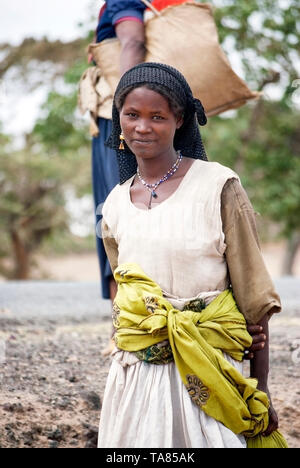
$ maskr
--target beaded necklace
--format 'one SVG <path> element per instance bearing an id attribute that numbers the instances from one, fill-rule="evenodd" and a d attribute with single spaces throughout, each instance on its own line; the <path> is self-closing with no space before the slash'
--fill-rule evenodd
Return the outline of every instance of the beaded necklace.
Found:
<path id="1" fill-rule="evenodd" d="M 157 198 L 158 196 L 156 192 L 157 187 L 162 183 L 166 181 L 171 177 L 172 177 L 179 167 L 180 164 L 183 158 L 182 154 L 179 151 L 177 160 L 175 162 L 165 175 L 158 181 L 152 184 L 148 184 L 142 177 L 140 173 L 139 169 L 137 169 L 137 175 L 142 184 L 146 187 L 149 192 L 151 193 L 149 202 L 148 207 L 149 211 L 151 209 L 152 199 L 153 198 Z"/>

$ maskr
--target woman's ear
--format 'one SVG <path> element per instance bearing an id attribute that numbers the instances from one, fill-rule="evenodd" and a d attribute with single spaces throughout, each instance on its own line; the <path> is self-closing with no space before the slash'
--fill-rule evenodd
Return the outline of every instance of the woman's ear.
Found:
<path id="1" fill-rule="evenodd" d="M 183 115 L 179 115 L 177 118 L 176 125 L 177 131 L 182 126 L 184 121 L 184 117 Z"/>

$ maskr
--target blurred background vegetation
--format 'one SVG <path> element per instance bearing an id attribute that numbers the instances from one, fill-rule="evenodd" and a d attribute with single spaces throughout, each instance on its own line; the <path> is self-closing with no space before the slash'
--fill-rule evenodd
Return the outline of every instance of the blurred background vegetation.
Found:
<path id="1" fill-rule="evenodd" d="M 0 63 L 0 105 L 5 105 L 5 87 L 15 79 L 15 87 L 21 79 L 24 91 L 30 95 L 47 82 L 48 92 L 33 129 L 20 142 L 0 130 L 0 276 L 9 279 L 30 279 L 38 254 L 51 255 L 95 250 L 91 188 L 90 162 L 91 144 L 88 129 L 88 121 L 79 114 L 77 107 L 77 92 L 80 76 L 87 67 L 86 49 L 93 36 L 93 31 L 83 33 L 84 28 L 78 33 L 79 39 L 69 43 L 53 42 L 28 38 L 20 46 L 0 45 L 0 57 L 5 56 Z M 282 267 L 282 274 L 292 274 L 295 256 L 300 244 L 300 60 L 299 52 L 300 34 L 300 5 L 298 0 L 213 0 L 221 44 L 236 70 L 247 82 L 250 88 L 264 92 L 264 98 L 231 112 L 210 119 L 208 126 L 202 131 L 209 157 L 232 168 L 238 172 L 256 210 L 260 215 L 258 223 L 263 241 L 286 239 L 286 253 Z M 32 79 L 32 71 L 39 71 L 39 79 Z M 96 19 L 92 18 L 91 24 L 96 25 Z"/>

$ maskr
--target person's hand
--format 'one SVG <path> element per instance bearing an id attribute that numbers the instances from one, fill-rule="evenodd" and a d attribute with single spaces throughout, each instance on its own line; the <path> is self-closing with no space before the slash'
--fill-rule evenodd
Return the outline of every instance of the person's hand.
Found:
<path id="1" fill-rule="evenodd" d="M 109 342 L 105 348 L 105 349 L 101 351 L 101 355 L 105 357 L 110 355 L 114 349 L 115 347 L 115 343 L 113 339 L 114 338 L 110 338 Z"/>
<path id="2" fill-rule="evenodd" d="M 270 403 L 269 412 L 269 424 L 267 428 L 263 434 L 261 435 L 266 436 L 268 436 L 273 432 L 278 429 L 279 423 L 278 417 L 276 412 L 272 405 L 271 401 Z"/>
<path id="3" fill-rule="evenodd" d="M 259 390 L 263 391 L 267 394 L 269 401 L 270 404 L 268 412 L 269 416 L 269 423 L 267 428 L 262 434 L 262 436 L 268 436 L 273 432 L 278 429 L 279 425 L 279 421 L 278 416 L 273 406 L 270 393 L 268 387 L 266 386 L 258 386 Z"/>
<path id="4" fill-rule="evenodd" d="M 263 349 L 265 345 L 266 339 L 266 335 L 262 333 L 261 333 L 263 329 L 262 326 L 258 325 L 247 325 L 247 329 L 248 333 L 252 336 L 253 342 L 252 340 L 252 345 L 247 349 L 245 350 L 244 355 L 244 359 L 253 359 L 255 350 L 256 351 L 258 351 Z"/>

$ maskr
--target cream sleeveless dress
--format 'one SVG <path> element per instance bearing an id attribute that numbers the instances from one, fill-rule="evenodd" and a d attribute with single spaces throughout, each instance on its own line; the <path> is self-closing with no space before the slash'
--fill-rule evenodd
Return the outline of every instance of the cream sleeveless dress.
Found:
<path id="1" fill-rule="evenodd" d="M 129 262 L 138 263 L 149 277 L 159 284 L 168 300 L 180 311 L 186 302 L 197 297 L 203 298 L 207 304 L 228 287 L 227 268 L 224 253 L 226 248 L 221 217 L 221 193 L 224 185 L 229 178 L 239 178 L 233 171 L 217 163 L 195 160 L 182 180 L 180 185 L 170 197 L 151 210 L 144 210 L 133 205 L 130 198 L 130 188 L 133 178 L 113 189 L 103 206 L 103 216 L 109 232 L 104 234 L 114 237 L 118 245 L 118 264 Z M 106 448 L 247 448 L 244 437 L 233 433 L 223 425 L 207 415 L 193 403 L 173 362 L 161 365 L 149 364 L 138 360 L 134 354 L 115 349 L 106 385 L 100 422 L 98 447 Z M 241 372 L 243 365 L 226 356 Z"/>

